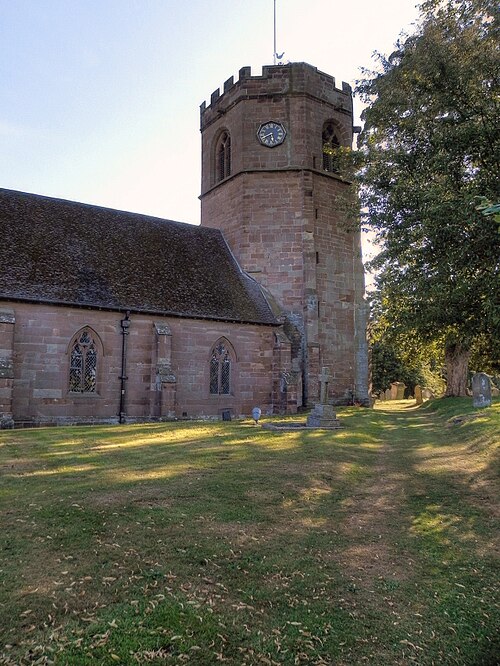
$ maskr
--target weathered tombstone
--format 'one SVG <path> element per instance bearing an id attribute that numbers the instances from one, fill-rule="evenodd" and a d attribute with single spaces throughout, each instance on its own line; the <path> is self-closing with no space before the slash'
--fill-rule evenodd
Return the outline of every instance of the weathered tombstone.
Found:
<path id="1" fill-rule="evenodd" d="M 496 397 L 500 396 L 500 391 L 497 387 L 493 385 L 491 388 L 491 393 L 492 397 Z"/>
<path id="2" fill-rule="evenodd" d="M 404 383 L 402 382 L 394 382 L 391 386 L 391 399 L 394 400 L 403 400 L 404 398 L 404 392 L 406 387 Z"/>
<path id="3" fill-rule="evenodd" d="M 427 388 L 424 388 L 422 391 L 422 395 L 424 400 L 429 400 L 434 398 L 435 397 L 431 389 Z"/>
<path id="4" fill-rule="evenodd" d="M 258 407 L 254 407 L 252 410 L 252 417 L 254 420 L 257 425 L 261 415 L 261 409 Z"/>
<path id="5" fill-rule="evenodd" d="M 383 401 L 385 401 L 386 400 L 385 391 L 382 390 L 378 396 L 377 395 L 378 400 Z"/>
<path id="6" fill-rule="evenodd" d="M 491 387 L 490 378 L 484 373 L 475 373 L 472 378 L 473 407 L 483 408 L 491 405 Z"/>
<path id="7" fill-rule="evenodd" d="M 387 389 L 385 392 L 385 400 L 389 401 L 390 400 L 392 399 L 392 391 L 391 389 Z"/>
<path id="8" fill-rule="evenodd" d="M 327 367 L 323 367 L 321 373 L 318 378 L 320 383 L 320 402 L 316 404 L 313 410 L 309 415 L 306 424 L 309 427 L 337 428 L 340 427 L 339 422 L 333 409 L 333 406 L 328 404 L 328 395 L 329 371 Z"/>
<path id="9" fill-rule="evenodd" d="M 417 406 L 423 404 L 423 398 L 422 389 L 420 385 L 416 385 L 414 389 L 414 395 Z"/>

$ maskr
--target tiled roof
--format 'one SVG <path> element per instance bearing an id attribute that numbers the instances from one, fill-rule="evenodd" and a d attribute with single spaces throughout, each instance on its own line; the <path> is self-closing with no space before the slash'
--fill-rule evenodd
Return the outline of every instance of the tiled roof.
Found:
<path id="1" fill-rule="evenodd" d="M 37 301 L 112 309 L 139 311 L 180 316 L 267 324 L 275 323 L 275 319 L 258 284 L 240 269 L 219 230 L 42 196 L 0 189 L 0 298 Z"/>

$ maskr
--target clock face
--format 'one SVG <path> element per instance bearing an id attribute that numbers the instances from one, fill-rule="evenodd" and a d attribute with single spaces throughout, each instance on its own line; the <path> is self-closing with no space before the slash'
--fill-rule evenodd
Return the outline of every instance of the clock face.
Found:
<path id="1" fill-rule="evenodd" d="M 282 124 L 274 121 L 270 121 L 261 125 L 257 133 L 257 137 L 261 144 L 271 148 L 281 144 L 284 142 L 286 135 L 286 130 Z"/>

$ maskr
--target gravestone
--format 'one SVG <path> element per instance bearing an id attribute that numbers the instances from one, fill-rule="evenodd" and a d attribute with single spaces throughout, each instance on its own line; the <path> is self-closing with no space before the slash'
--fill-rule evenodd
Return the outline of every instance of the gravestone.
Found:
<path id="1" fill-rule="evenodd" d="M 416 402 L 417 406 L 423 404 L 423 398 L 422 389 L 420 385 L 416 385 L 414 389 L 414 395 Z"/>
<path id="2" fill-rule="evenodd" d="M 394 382 L 391 386 L 391 399 L 394 400 L 403 400 L 404 398 L 404 392 L 406 387 L 404 383 L 402 382 Z"/>
<path id="3" fill-rule="evenodd" d="M 378 398 L 380 401 L 385 401 L 386 399 L 385 395 L 385 391 L 382 390 L 379 395 Z"/>
<path id="4" fill-rule="evenodd" d="M 480 408 L 489 407 L 492 401 L 491 396 L 491 385 L 489 376 L 484 373 L 475 373 L 472 378 L 473 406 Z"/>
<path id="5" fill-rule="evenodd" d="M 392 399 L 392 393 L 391 389 L 387 389 L 385 392 L 385 400 L 387 400 L 388 401 Z"/>
<path id="6" fill-rule="evenodd" d="M 428 388 L 424 388 L 422 391 L 422 395 L 424 400 L 429 400 L 434 398 L 435 397 L 433 392 L 432 390 Z"/>
<path id="7" fill-rule="evenodd" d="M 262 413 L 260 408 L 258 407 L 254 407 L 252 410 L 252 417 L 254 420 L 257 425 Z"/>
<path id="8" fill-rule="evenodd" d="M 320 402 L 316 404 L 313 410 L 309 415 L 306 423 L 307 427 L 332 428 L 337 428 L 341 426 L 332 407 L 328 402 L 329 369 L 323 366 L 321 374 L 318 376 L 320 384 Z"/>

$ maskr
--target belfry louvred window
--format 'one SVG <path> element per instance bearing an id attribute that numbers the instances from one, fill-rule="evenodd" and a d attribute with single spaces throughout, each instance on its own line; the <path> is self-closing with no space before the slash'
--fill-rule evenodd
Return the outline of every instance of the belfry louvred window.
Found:
<path id="1" fill-rule="evenodd" d="M 336 150 L 340 147 L 340 143 L 335 128 L 333 121 L 327 121 L 323 127 L 322 139 L 323 145 L 323 170 L 334 173 L 338 172 L 338 168 Z"/>
<path id="2" fill-rule="evenodd" d="M 213 350 L 210 361 L 210 393 L 215 394 L 226 395 L 230 394 L 231 388 L 231 357 L 229 351 L 222 342 L 218 342 Z"/>
<path id="3" fill-rule="evenodd" d="M 218 182 L 228 177 L 231 173 L 231 139 L 229 133 L 225 131 L 220 136 L 217 144 L 216 153 L 216 181 Z"/>
<path id="4" fill-rule="evenodd" d="M 97 384 L 96 380 L 97 372 L 97 363 L 98 357 L 96 345 L 90 331 L 86 329 L 79 333 L 72 346 L 70 356 L 69 390 L 72 392 L 83 393 L 95 393 L 97 389 Z"/>

